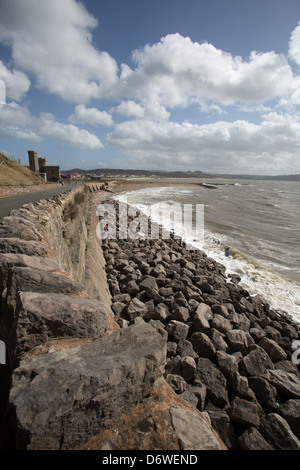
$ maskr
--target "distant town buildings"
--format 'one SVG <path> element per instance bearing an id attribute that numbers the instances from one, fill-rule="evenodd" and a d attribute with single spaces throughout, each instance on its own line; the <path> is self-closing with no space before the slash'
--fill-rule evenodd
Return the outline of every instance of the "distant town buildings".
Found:
<path id="1" fill-rule="evenodd" d="M 30 170 L 44 178 L 47 181 L 60 181 L 61 177 L 60 170 L 60 166 L 47 166 L 47 158 L 38 157 L 38 152 L 33 150 L 28 151 L 29 162 L 29 166 Z"/>

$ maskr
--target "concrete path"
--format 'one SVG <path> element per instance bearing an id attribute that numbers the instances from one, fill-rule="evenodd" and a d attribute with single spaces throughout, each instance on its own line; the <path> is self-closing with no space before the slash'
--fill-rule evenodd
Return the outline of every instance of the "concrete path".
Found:
<path id="1" fill-rule="evenodd" d="M 31 203 L 35 203 L 42 199 L 46 199 L 59 194 L 67 191 L 74 187 L 77 183 L 71 183 L 63 186 L 31 193 L 25 193 L 20 195 L 4 197 L 0 198 L 0 222 L 3 217 L 7 216 L 11 210 L 20 208 L 24 204 Z"/>

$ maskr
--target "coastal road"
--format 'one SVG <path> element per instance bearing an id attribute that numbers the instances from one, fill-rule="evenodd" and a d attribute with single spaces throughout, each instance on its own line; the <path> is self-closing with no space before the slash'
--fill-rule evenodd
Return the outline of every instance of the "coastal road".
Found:
<path id="1" fill-rule="evenodd" d="M 77 183 L 71 183 L 63 186 L 58 187 L 46 190 L 39 191 L 31 193 L 27 193 L 14 196 L 2 197 L 0 199 L 0 222 L 3 217 L 7 216 L 11 210 L 20 208 L 24 204 L 30 203 L 34 204 L 41 199 L 46 199 L 51 197 L 65 192 L 73 188 Z"/>

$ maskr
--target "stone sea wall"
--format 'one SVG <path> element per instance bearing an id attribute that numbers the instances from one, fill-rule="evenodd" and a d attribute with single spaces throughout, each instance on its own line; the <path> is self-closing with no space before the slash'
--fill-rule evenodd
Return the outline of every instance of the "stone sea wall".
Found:
<path id="1" fill-rule="evenodd" d="M 106 265 L 101 242 L 96 235 L 97 218 L 94 206 L 108 194 L 95 186 L 81 186 L 63 195 L 15 210 L 2 220 L 0 227 L 0 339 L 6 347 L 6 364 L 0 364 L 0 448 L 5 449 L 57 450 L 61 449 L 227 449 L 213 427 L 208 414 L 178 395 L 165 377 L 165 368 L 167 360 L 167 332 L 148 321 L 144 321 L 144 309 L 122 323 L 120 315 L 115 313 L 116 301 L 111 302 L 115 292 L 108 287 Z"/>

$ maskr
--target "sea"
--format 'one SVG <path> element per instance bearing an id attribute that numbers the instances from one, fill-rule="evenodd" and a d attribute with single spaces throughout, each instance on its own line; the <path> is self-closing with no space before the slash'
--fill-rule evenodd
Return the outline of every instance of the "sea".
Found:
<path id="1" fill-rule="evenodd" d="M 149 207 L 178 203 L 183 207 L 196 207 L 203 207 L 203 219 L 202 236 L 194 237 L 195 243 L 194 248 L 202 250 L 211 258 L 225 266 L 227 274 L 238 274 L 241 279 L 240 284 L 252 295 L 260 295 L 270 304 L 271 308 L 284 312 L 300 324 L 300 182 L 265 180 L 215 178 L 203 179 L 173 179 L 159 180 L 161 187 L 150 187 L 125 193 L 127 203 L 146 213 Z M 177 227 L 175 218 L 173 223 L 174 233 L 181 235 L 182 225 Z M 153 210 L 150 217 L 155 221 L 164 224 L 160 217 L 155 220 Z M 172 186 L 172 182 L 181 184 Z"/>

